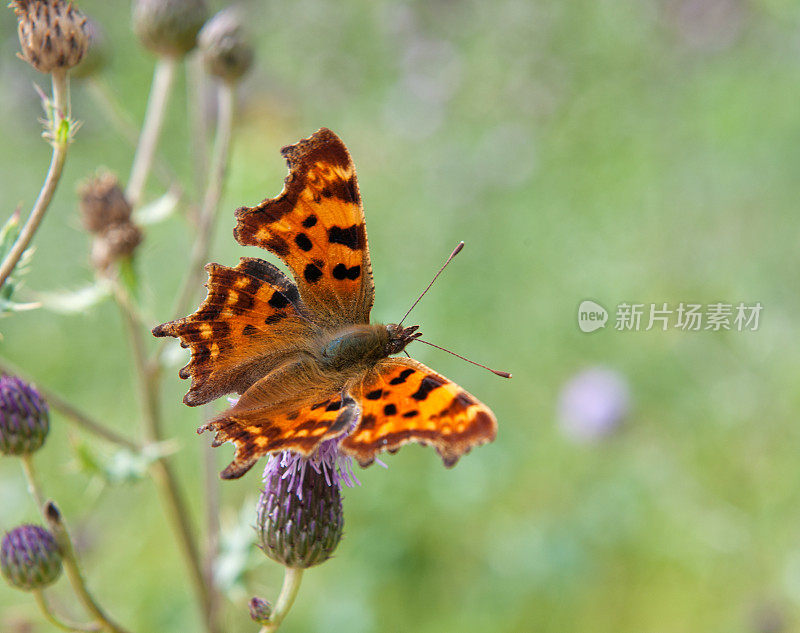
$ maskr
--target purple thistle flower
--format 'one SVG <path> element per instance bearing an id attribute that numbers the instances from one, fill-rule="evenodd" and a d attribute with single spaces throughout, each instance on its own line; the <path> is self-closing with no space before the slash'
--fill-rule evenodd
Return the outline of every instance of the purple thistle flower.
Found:
<path id="1" fill-rule="evenodd" d="M 43 527 L 28 524 L 17 527 L 6 534 L 0 546 L 0 571 L 12 586 L 27 591 L 43 588 L 51 584 L 59 577 L 62 567 L 62 555 L 53 535 Z"/>
<path id="2" fill-rule="evenodd" d="M 629 411 L 630 399 L 628 383 L 622 375 L 610 369 L 596 367 L 579 372 L 564 385 L 559 398 L 558 413 L 561 427 L 568 436 L 580 441 L 592 441 L 608 435 L 617 428 Z"/>
<path id="3" fill-rule="evenodd" d="M 47 404 L 35 388 L 17 377 L 3 374 L 0 378 L 0 453 L 8 455 L 20 455 L 34 452 L 42 446 L 49 430 L 49 413 Z"/>
<path id="4" fill-rule="evenodd" d="M 352 460 L 339 452 L 340 438 L 324 441 L 312 457 L 306 458 L 289 451 L 270 456 L 264 472 L 264 489 L 258 502 L 257 528 L 260 545 L 266 555 L 288 567 L 305 568 L 319 564 L 330 558 L 341 539 L 344 520 L 341 493 L 342 485 L 352 486 L 359 483 L 353 472 Z"/>

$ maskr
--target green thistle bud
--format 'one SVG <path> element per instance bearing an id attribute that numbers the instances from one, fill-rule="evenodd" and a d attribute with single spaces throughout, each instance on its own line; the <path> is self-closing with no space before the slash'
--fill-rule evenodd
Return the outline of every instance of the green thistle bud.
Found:
<path id="1" fill-rule="evenodd" d="M 257 531 L 260 546 L 268 557 L 288 567 L 305 568 L 320 564 L 330 558 L 341 539 L 344 521 L 340 486 L 322 469 L 318 471 L 304 460 L 300 465 L 287 452 L 281 456 L 271 458 L 264 475 L 265 489 L 259 498 L 257 517 Z"/>
<path id="2" fill-rule="evenodd" d="M 135 0 L 133 7 L 133 30 L 144 46 L 160 56 L 183 56 L 195 46 L 197 34 L 206 19 L 207 9 L 205 0 Z"/>
<path id="3" fill-rule="evenodd" d="M 18 19 L 18 33 L 22 51 L 19 56 L 41 72 L 50 73 L 59 70 L 65 71 L 77 65 L 85 55 L 89 47 L 89 38 L 86 27 L 86 18 L 71 2 L 67 3 L 62 0 L 13 0 L 10 5 Z"/>
<path id="4" fill-rule="evenodd" d="M 84 57 L 72 72 L 72 76 L 78 78 L 86 78 L 99 73 L 107 66 L 109 60 L 110 54 L 108 39 L 100 24 L 91 18 L 87 18 L 85 30 L 89 38 L 90 44 Z"/>
<path id="5" fill-rule="evenodd" d="M 58 579 L 62 568 L 62 555 L 53 535 L 42 527 L 35 525 L 23 525 L 12 530 L 6 534 L 0 546 L 0 571 L 9 583 L 16 588 L 28 591 L 46 587 Z"/>
<path id="6" fill-rule="evenodd" d="M 206 69 L 210 74 L 218 77 L 225 81 L 233 82 L 239 80 L 251 67 L 253 59 L 253 49 L 245 36 L 240 12 L 234 8 L 227 8 L 214 16 L 207 22 L 198 35 L 198 46 L 202 54 Z"/>
<path id="7" fill-rule="evenodd" d="M 33 453 L 42 446 L 49 431 L 49 413 L 47 403 L 34 388 L 17 377 L 2 374 L 0 378 L 0 453 L 8 455 L 19 455 Z"/>
<path id="8" fill-rule="evenodd" d="M 267 624 L 269 621 L 272 614 L 272 610 L 270 604 L 262 599 L 254 596 L 249 603 L 249 608 L 251 619 L 257 623 L 262 624 Z"/>

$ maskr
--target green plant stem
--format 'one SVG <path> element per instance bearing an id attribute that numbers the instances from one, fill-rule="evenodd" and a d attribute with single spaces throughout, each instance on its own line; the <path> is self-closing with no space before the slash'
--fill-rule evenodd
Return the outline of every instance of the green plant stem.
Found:
<path id="1" fill-rule="evenodd" d="M 188 507 L 184 500 L 175 474 L 167 457 L 162 456 L 151 463 L 151 473 L 157 488 L 160 492 L 169 523 L 179 543 L 199 603 L 203 612 L 206 629 L 210 632 L 219 630 L 211 620 L 209 605 L 209 591 L 203 571 L 199 550 L 189 518 Z M 146 346 L 142 335 L 145 329 L 138 312 L 125 291 L 119 284 L 115 282 L 114 287 L 116 299 L 122 315 L 131 345 L 138 385 L 144 423 L 143 428 L 144 438 L 147 443 L 156 443 L 162 440 L 161 424 L 157 390 L 157 372 L 151 370 L 147 360 Z"/>
<path id="2" fill-rule="evenodd" d="M 201 191 L 205 183 L 208 167 L 207 119 L 205 112 L 205 82 L 206 76 L 203 66 L 202 56 L 196 51 L 187 58 L 186 66 L 187 76 L 187 101 L 188 117 L 191 132 L 190 147 L 192 158 L 196 191 Z"/>
<path id="3" fill-rule="evenodd" d="M 63 566 L 68 579 L 77 597 L 87 611 L 96 621 L 101 629 L 113 633 L 128 633 L 125 629 L 111 620 L 94 599 L 87 587 L 79 565 L 72 541 L 60 513 L 51 501 L 43 510 L 44 517 L 58 545 L 63 557 Z"/>
<path id="4" fill-rule="evenodd" d="M 64 70 L 52 73 L 53 100 L 48 135 L 52 137 L 51 142 L 53 150 L 49 167 L 44 184 L 30 214 L 17 239 L 0 266 L 0 288 L 2 287 L 17 265 L 23 254 L 30 244 L 49 206 L 61 177 L 69 143 L 69 131 L 63 134 L 63 124 L 68 121 L 69 105 L 69 96 L 68 75 Z"/>
<path id="5" fill-rule="evenodd" d="M 207 184 L 198 220 L 198 232 L 190 256 L 187 274 L 173 312 L 175 318 L 182 316 L 189 307 L 193 297 L 197 292 L 203 271 L 204 261 L 208 255 L 227 169 L 235 106 L 235 91 L 232 85 L 225 83 L 218 87 L 218 109 L 215 138 Z"/>
<path id="6" fill-rule="evenodd" d="M 135 442 L 121 435 L 101 424 L 54 392 L 37 384 L 37 389 L 51 407 L 63 415 L 67 419 L 83 429 L 105 440 L 135 452 L 141 452 L 142 448 Z M 26 377 L 19 370 L 0 359 L 0 373 L 6 373 Z"/>
<path id="7" fill-rule="evenodd" d="M 46 620 L 58 628 L 65 631 L 84 633 L 95 633 L 103 629 L 96 625 L 83 625 L 67 621 L 56 616 L 46 599 L 43 590 L 39 589 L 32 592 L 35 600 L 39 608 Z"/>
<path id="8" fill-rule="evenodd" d="M 235 85 L 221 82 L 218 89 L 218 107 L 215 137 L 207 185 L 198 219 L 198 231 L 190 256 L 186 275 L 172 313 L 176 319 L 184 315 L 189 308 L 192 300 L 200 286 L 204 263 L 208 256 L 219 204 L 223 189 L 228 163 L 235 112 Z M 165 344 L 162 340 L 157 349 L 156 362 L 160 367 L 162 363 Z"/>
<path id="9" fill-rule="evenodd" d="M 36 477 L 32 459 L 32 454 L 27 453 L 20 456 L 21 461 L 24 473 L 26 478 L 28 489 L 36 504 L 39 511 L 43 511 L 44 503 L 44 498 L 40 488 Z"/>
<path id="10" fill-rule="evenodd" d="M 102 78 L 93 76 L 86 79 L 86 85 L 91 96 L 118 132 L 132 147 L 136 147 L 139 135 L 130 115 L 119 102 L 113 92 Z M 156 153 L 154 159 L 155 169 L 155 175 L 164 187 L 177 192 L 180 198 L 184 195 L 177 176 L 163 158 Z"/>
<path id="11" fill-rule="evenodd" d="M 204 571 L 206 584 L 209 588 L 209 611 L 212 621 L 216 621 L 219 616 L 221 604 L 221 597 L 214 584 L 215 564 L 217 560 L 219 551 L 220 519 L 220 483 L 216 461 L 217 452 L 209 443 L 202 442 L 202 457 L 205 495 L 205 534 Z M 204 421 L 208 419 L 213 415 L 211 406 L 206 405 L 203 409 L 205 414 Z"/>
<path id="12" fill-rule="evenodd" d="M 156 64 L 145 116 L 126 191 L 126 197 L 133 208 L 138 207 L 155 155 L 172 86 L 174 82 L 178 60 L 174 57 L 160 57 Z"/>
<path id="13" fill-rule="evenodd" d="M 260 629 L 260 633 L 273 633 L 278 630 L 281 624 L 291 608 L 297 595 L 301 583 L 303 572 L 303 568 L 296 568 L 286 567 L 283 584 L 269 623 L 265 625 Z"/>
<path id="14" fill-rule="evenodd" d="M 99 624 L 101 629 L 105 629 L 111 633 L 127 633 L 125 629 L 114 623 L 103 611 L 91 595 L 87 588 L 79 567 L 73 545 L 60 514 L 51 501 L 45 505 L 32 460 L 32 455 L 26 453 L 21 459 L 29 490 L 34 498 L 58 545 L 63 558 L 63 565 L 69 581 L 77 597 L 87 610 Z"/>

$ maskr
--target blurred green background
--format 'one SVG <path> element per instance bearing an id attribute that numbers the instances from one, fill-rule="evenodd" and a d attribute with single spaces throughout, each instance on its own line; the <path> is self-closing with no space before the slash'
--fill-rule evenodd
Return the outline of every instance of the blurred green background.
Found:
<path id="1" fill-rule="evenodd" d="M 257 48 L 257 64 L 240 91 L 241 110 L 212 259 L 227 265 L 258 252 L 234 244 L 232 210 L 279 193 L 286 170 L 278 149 L 327 125 L 345 140 L 356 162 L 368 223 L 377 292 L 374 319 L 396 321 L 459 239 L 468 247 L 414 312 L 428 339 L 515 374 L 509 382 L 420 344 L 410 352 L 490 403 L 501 423 L 498 438 L 446 471 L 432 450 L 409 446 L 359 475 L 363 485 L 345 492 L 346 534 L 334 559 L 307 574 L 285 632 L 413 632 L 776 633 L 800 627 L 800 409 L 797 312 L 800 157 L 800 4 L 793 0 L 563 0 L 480 2 L 299 2 L 245 3 Z M 87 438 L 54 414 L 51 436 L 37 458 L 48 495 L 57 499 L 79 540 L 90 585 L 112 614 L 136 631 L 200 631 L 187 578 L 150 481 L 105 485 L 77 467 L 75 448 L 87 442 L 101 459 L 114 459 L 111 447 Z M 116 308 L 107 301 L 76 317 L 39 310 L 1 319 L 1 356 L 115 428 L 137 437 L 138 415 L 128 349 Z M 73 113 L 84 124 L 70 153 L 63 181 L 40 233 L 24 299 L 39 291 L 75 289 L 93 280 L 76 210 L 75 184 L 101 164 L 127 177 L 133 154 L 80 81 L 73 81 Z M 50 153 L 39 135 L 39 104 L 31 82 L 48 83 L 17 58 L 14 15 L 0 11 L 0 217 L 34 202 Z M 617 332 L 610 326 L 588 335 L 577 329 L 576 306 L 589 297 L 612 311 L 618 303 L 762 303 L 758 332 Z M 235 589 L 226 615 L 229 632 L 252 631 L 245 603 L 253 594 L 275 599 L 282 570 L 249 547 L 259 467 L 249 477 L 220 485 L 229 564 L 250 550 L 247 589 Z M 630 413 L 613 432 L 580 442 L 565 432 L 557 409 L 562 386 L 578 372 L 594 365 L 615 370 L 631 391 Z M 154 58 L 137 46 L 129 27 L 129 4 L 82 0 L 79 5 L 107 30 L 114 55 L 102 78 L 138 123 L 143 116 Z M 146 284 L 145 311 L 152 325 L 167 319 L 190 249 L 190 233 L 178 215 L 149 228 L 137 261 Z M 165 374 L 163 402 L 183 482 L 198 524 L 203 512 L 201 449 L 211 438 L 195 436 L 199 413 L 184 406 L 176 366 Z M 194 185 L 183 72 L 166 123 L 161 151 L 191 189 Z M 38 519 L 15 459 L 0 459 L 0 530 Z M 0 631 L 49 631 L 28 595 L 0 586 Z M 53 597 L 77 617 L 63 579 Z M 215 452 L 221 469 L 233 452 L 228 444 Z M 162 193 L 157 179 L 150 178 L 149 199 Z"/>

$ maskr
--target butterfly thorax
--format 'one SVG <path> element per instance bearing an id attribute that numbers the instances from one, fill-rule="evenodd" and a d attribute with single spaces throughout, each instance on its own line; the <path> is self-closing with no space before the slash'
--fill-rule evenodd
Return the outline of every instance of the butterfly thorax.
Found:
<path id="1" fill-rule="evenodd" d="M 332 332 L 322 341 L 320 358 L 323 368 L 338 371 L 372 366 L 380 360 L 403 350 L 408 343 L 419 335 L 417 326 L 406 328 L 396 324 L 368 324 L 350 326 Z"/>

